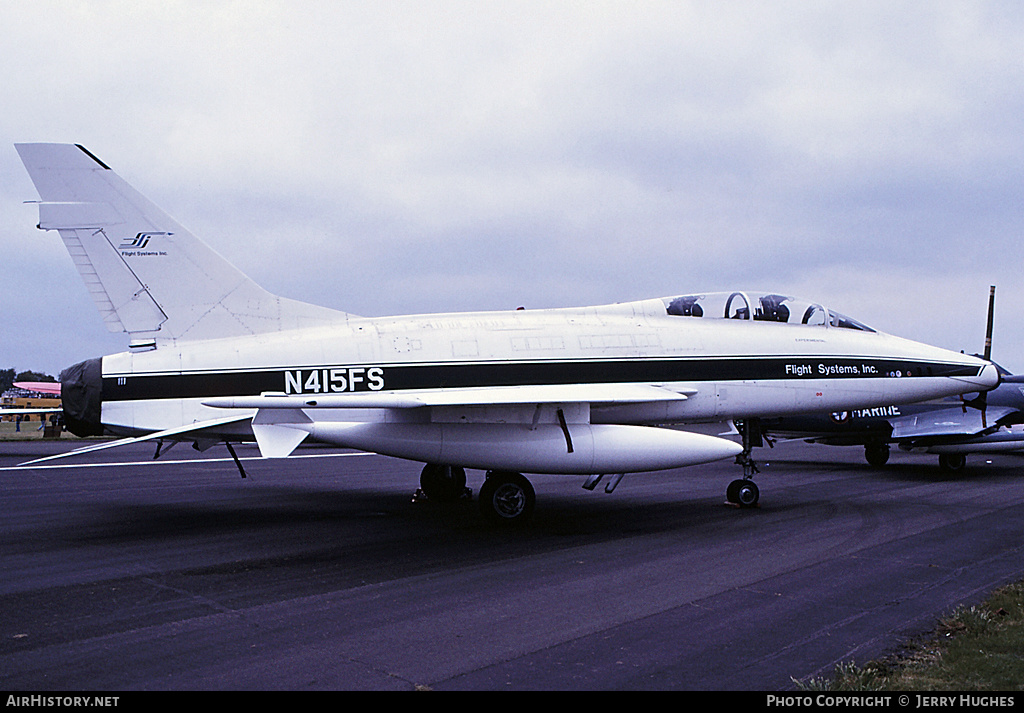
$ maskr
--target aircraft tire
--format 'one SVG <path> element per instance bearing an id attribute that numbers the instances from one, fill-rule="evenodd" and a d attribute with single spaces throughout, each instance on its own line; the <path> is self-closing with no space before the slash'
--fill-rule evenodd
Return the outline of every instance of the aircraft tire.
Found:
<path id="1" fill-rule="evenodd" d="M 966 456 L 962 454 L 941 454 L 939 457 L 939 465 L 942 470 L 946 472 L 953 473 L 963 471 L 966 465 Z"/>
<path id="2" fill-rule="evenodd" d="M 726 494 L 727 502 L 731 503 L 738 504 L 738 492 L 740 487 L 743 483 L 743 480 L 738 479 L 731 482 L 727 487 Z"/>
<path id="3" fill-rule="evenodd" d="M 534 488 L 527 478 L 518 473 L 501 471 L 488 471 L 486 479 L 479 491 L 479 506 L 482 514 L 490 523 L 505 526 L 522 525 L 530 519 L 534 510 L 536 497 Z"/>
<path id="4" fill-rule="evenodd" d="M 423 468 L 420 479 L 420 488 L 429 500 L 440 502 L 454 502 L 463 496 L 466 488 L 466 473 L 463 467 L 428 463 Z"/>
<path id="5" fill-rule="evenodd" d="M 888 445 L 884 444 L 872 445 L 865 446 L 865 456 L 867 463 L 874 467 L 880 467 L 886 464 L 890 455 L 890 449 Z"/>
<path id="6" fill-rule="evenodd" d="M 728 502 L 744 507 L 755 507 L 759 500 L 759 490 L 756 484 L 750 479 L 738 479 L 731 482 L 727 488 L 726 494 Z"/>

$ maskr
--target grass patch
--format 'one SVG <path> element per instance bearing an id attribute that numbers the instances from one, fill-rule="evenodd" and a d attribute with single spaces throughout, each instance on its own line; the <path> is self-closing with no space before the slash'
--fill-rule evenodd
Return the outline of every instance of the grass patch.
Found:
<path id="1" fill-rule="evenodd" d="M 984 604 L 976 607 L 959 607 L 940 620 L 933 635 L 915 644 L 899 655 L 859 666 L 851 662 L 837 665 L 833 678 L 816 678 L 805 681 L 794 681 L 800 690 L 833 691 L 895 691 L 899 690 L 964 691 L 1007 691 L 1024 690 L 1024 581 L 997 590 Z"/>

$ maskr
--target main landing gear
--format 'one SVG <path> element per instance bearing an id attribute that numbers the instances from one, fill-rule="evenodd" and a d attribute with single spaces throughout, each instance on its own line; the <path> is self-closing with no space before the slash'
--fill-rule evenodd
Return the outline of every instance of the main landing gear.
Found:
<path id="1" fill-rule="evenodd" d="M 869 444 L 865 446 L 865 458 L 869 465 L 876 467 L 880 467 L 884 465 L 888 462 L 890 455 L 890 445 L 883 443 L 881 444 Z"/>
<path id="2" fill-rule="evenodd" d="M 533 513 L 536 501 L 535 491 L 529 480 L 519 473 L 510 471 L 491 470 L 486 472 L 485 480 L 479 491 L 478 502 L 481 513 L 488 522 L 501 525 L 519 525 L 529 520 Z M 752 477 L 759 471 L 751 455 L 752 447 L 764 445 L 765 440 L 758 418 L 735 422 L 743 438 L 743 450 L 736 458 L 736 462 L 744 467 L 744 478 L 731 481 L 726 491 L 727 501 L 743 508 L 755 508 L 759 501 L 759 490 Z M 417 495 L 438 502 L 452 502 L 462 499 L 471 499 L 472 491 L 466 487 L 466 473 L 463 467 L 435 464 L 426 464 L 421 472 L 420 485 Z M 590 476 L 583 487 L 589 490 L 595 488 L 601 476 Z M 622 478 L 621 474 L 613 477 L 605 489 L 610 493 Z"/>
<path id="3" fill-rule="evenodd" d="M 886 464 L 890 455 L 890 446 L 886 444 L 870 444 L 865 446 L 865 457 L 868 463 L 875 467 L 880 467 Z M 947 473 L 957 473 L 964 470 L 966 463 L 966 454 L 949 453 L 939 455 L 938 461 L 940 469 Z"/>
<path id="4" fill-rule="evenodd" d="M 533 486 L 525 477 L 518 473 L 506 471 L 488 471 L 484 482 L 480 489 L 478 500 L 481 512 L 485 519 L 494 524 L 507 525 L 519 525 L 529 520 L 534 510 L 536 498 Z"/>
<path id="5" fill-rule="evenodd" d="M 427 463 L 423 468 L 420 478 L 420 490 L 417 494 L 425 495 L 429 500 L 446 503 L 456 501 L 464 497 L 471 498 L 471 491 L 466 486 L 467 479 L 465 469 L 461 467 Z"/>
<path id="6" fill-rule="evenodd" d="M 939 457 L 939 466 L 944 472 L 955 473 L 964 470 L 966 463 L 966 456 L 963 454 L 941 454 Z"/>
<path id="7" fill-rule="evenodd" d="M 754 418 L 734 422 L 742 437 L 743 451 L 736 456 L 736 463 L 743 466 L 744 472 L 744 478 L 731 481 L 726 491 L 726 498 L 728 502 L 743 508 L 751 508 L 757 506 L 759 499 L 759 489 L 753 481 L 753 475 L 759 472 L 751 454 L 753 446 L 762 446 L 765 440 L 762 433 L 759 419 Z"/>
<path id="8" fill-rule="evenodd" d="M 508 471 L 493 471 L 486 472 L 485 481 L 479 490 L 478 501 L 482 515 L 489 522 L 502 525 L 519 525 L 529 520 L 534 510 L 536 499 L 535 491 L 529 480 L 519 473 Z M 435 464 L 426 464 L 423 469 L 420 478 L 420 488 L 416 493 L 436 502 L 447 503 L 472 498 L 472 490 L 466 487 L 466 471 L 463 467 Z"/>

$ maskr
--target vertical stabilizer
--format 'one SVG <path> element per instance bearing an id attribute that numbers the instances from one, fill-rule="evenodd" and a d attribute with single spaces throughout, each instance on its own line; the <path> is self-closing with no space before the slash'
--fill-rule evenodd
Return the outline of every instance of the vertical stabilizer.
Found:
<path id="1" fill-rule="evenodd" d="M 83 147 L 73 144 L 16 144 L 20 156 L 39 193 L 40 229 L 58 231 L 110 331 L 126 331 L 133 343 L 172 340 L 193 340 L 248 335 L 344 321 L 348 314 L 283 298 L 268 293 L 138 192 Z"/>

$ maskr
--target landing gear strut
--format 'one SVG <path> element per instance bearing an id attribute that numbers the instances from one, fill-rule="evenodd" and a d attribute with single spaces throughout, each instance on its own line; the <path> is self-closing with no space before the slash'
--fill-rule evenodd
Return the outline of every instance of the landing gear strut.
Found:
<path id="1" fill-rule="evenodd" d="M 726 493 L 727 501 L 745 508 L 755 507 L 759 500 L 759 489 L 752 479 L 753 474 L 760 473 L 751 455 L 752 448 L 756 446 L 763 446 L 763 441 L 759 418 L 734 422 L 742 437 L 743 451 L 736 456 L 736 463 L 743 466 L 744 472 L 744 477 L 731 482 L 727 488 Z"/>

